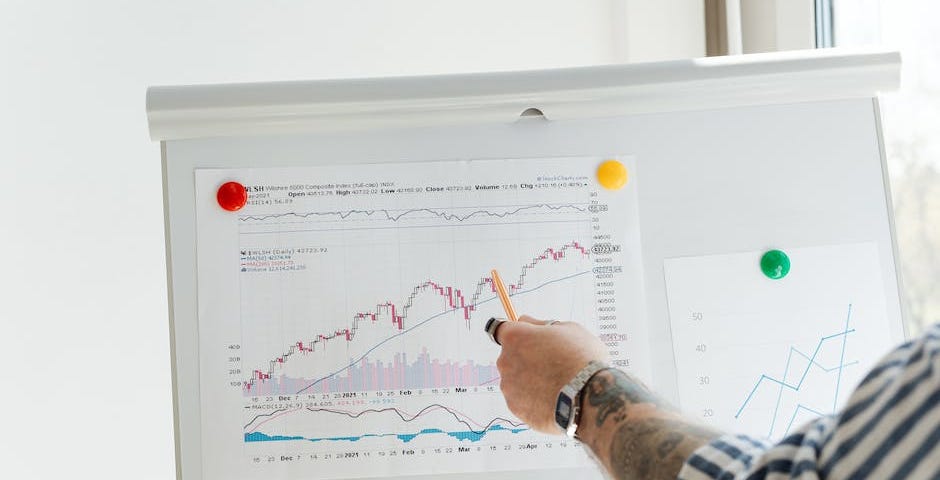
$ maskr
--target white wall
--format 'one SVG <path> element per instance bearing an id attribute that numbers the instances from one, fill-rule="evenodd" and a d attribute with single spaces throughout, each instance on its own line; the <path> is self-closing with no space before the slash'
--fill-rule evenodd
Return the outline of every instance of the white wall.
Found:
<path id="1" fill-rule="evenodd" d="M 677 0 L 671 16 L 658 15 L 644 25 L 655 35 L 647 44 L 654 48 L 658 22 L 680 21 L 684 34 L 663 50 L 646 50 L 641 32 L 634 31 L 626 54 L 618 36 L 643 23 L 622 0 L 585 1 L 539 0 L 449 2 L 438 0 L 373 0 L 334 2 L 311 0 L 165 0 L 156 2 L 111 0 L 68 1 L 4 0 L 0 5 L 0 201 L 7 217 L 0 225 L 0 252 L 3 258 L 0 280 L 0 403 L 5 421 L 0 439 L 0 469 L 4 478 L 75 478 L 170 478 L 174 473 L 161 184 L 158 146 L 147 138 L 143 95 L 148 85 L 229 82 L 539 68 L 682 56 L 704 50 L 703 26 L 691 31 L 701 14 L 700 2 Z"/>
<path id="2" fill-rule="evenodd" d="M 618 62 L 641 62 L 700 57 L 705 56 L 705 9 L 703 0 L 626 0 L 612 2 L 614 15 L 613 21 L 614 59 Z"/>

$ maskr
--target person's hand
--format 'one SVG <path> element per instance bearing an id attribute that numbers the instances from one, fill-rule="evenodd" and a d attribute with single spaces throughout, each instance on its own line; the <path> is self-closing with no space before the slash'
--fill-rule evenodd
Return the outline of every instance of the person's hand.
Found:
<path id="1" fill-rule="evenodd" d="M 502 351 L 497 361 L 497 367 L 501 377 L 500 386 L 510 411 L 535 430 L 547 433 L 562 433 L 554 419 L 555 406 L 559 392 L 576 374 L 592 360 L 605 362 L 609 359 L 604 344 L 581 325 L 573 322 L 559 322 L 552 324 L 523 315 L 518 322 L 503 322 L 496 332 L 497 341 L 502 345 Z"/>

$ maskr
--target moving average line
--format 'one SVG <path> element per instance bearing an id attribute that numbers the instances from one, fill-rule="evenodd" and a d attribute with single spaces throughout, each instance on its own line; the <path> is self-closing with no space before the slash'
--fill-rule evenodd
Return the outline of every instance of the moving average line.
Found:
<path id="1" fill-rule="evenodd" d="M 480 278 L 470 295 L 460 289 L 430 280 L 425 281 L 414 287 L 409 295 L 403 302 L 395 303 L 389 300 L 376 304 L 373 310 L 356 312 L 352 317 L 350 327 L 313 335 L 311 340 L 295 342 L 288 346 L 286 352 L 268 361 L 267 369 L 252 369 L 251 378 L 243 383 L 245 393 L 250 393 L 256 382 L 263 382 L 271 378 L 280 365 L 287 363 L 296 353 L 304 354 L 315 351 L 317 346 L 336 339 L 344 339 L 348 342 L 353 341 L 362 322 L 368 325 L 377 325 L 380 315 L 387 315 L 393 326 L 400 331 L 405 329 L 408 313 L 421 293 L 435 293 L 446 300 L 448 308 L 445 312 L 462 311 L 468 330 L 471 314 L 476 309 L 482 295 L 488 290 L 496 292 L 491 277 L 485 276 Z M 548 247 L 524 264 L 515 282 L 508 285 L 511 293 L 518 293 L 526 284 L 526 280 L 529 271 L 539 266 L 543 262 L 553 261 L 557 262 L 568 258 L 567 252 L 572 251 L 585 257 L 589 256 L 589 250 L 576 241 L 571 241 L 558 248 Z"/>
<path id="2" fill-rule="evenodd" d="M 298 408 L 293 410 L 281 409 L 262 415 L 255 416 L 245 427 L 247 434 L 255 431 L 267 422 L 288 414 L 305 410 L 315 413 L 327 413 L 345 416 L 351 419 L 357 419 L 363 415 L 393 412 L 405 423 L 409 423 L 420 417 L 432 412 L 442 410 L 453 416 L 456 421 L 464 425 L 470 433 L 482 434 L 498 423 L 504 424 L 514 428 L 527 426 L 523 422 L 497 416 L 484 425 L 474 420 L 467 415 L 452 408 L 438 403 L 434 403 L 426 406 L 416 413 L 411 414 L 395 407 L 390 407 L 378 409 L 368 409 L 356 412 L 338 409 L 305 407 L 305 409 Z M 250 426 L 259 419 L 265 417 L 272 417 L 260 422 L 249 430 Z"/>
<path id="3" fill-rule="evenodd" d="M 363 358 L 382 345 L 423 325 L 434 319 L 455 311 L 455 309 L 450 309 L 434 315 L 402 331 L 383 340 L 358 357 L 347 365 L 329 374 L 319 378 L 294 394 L 300 394 L 332 376 L 342 372 L 357 363 Z M 512 295 L 520 295 L 533 292 L 549 285 L 590 273 L 590 270 L 577 273 L 549 281 L 527 290 L 519 291 Z M 475 305 L 483 304 L 495 300 L 497 296 L 493 296 L 477 302 Z"/>

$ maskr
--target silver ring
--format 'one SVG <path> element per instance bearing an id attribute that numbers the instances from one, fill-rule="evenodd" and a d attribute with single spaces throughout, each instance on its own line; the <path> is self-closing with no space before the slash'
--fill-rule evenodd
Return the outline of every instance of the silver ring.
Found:
<path id="1" fill-rule="evenodd" d="M 496 340 L 496 332 L 499 327 L 504 321 L 499 319 L 494 318 L 490 318 L 485 325 L 484 329 L 492 341 L 498 345 L 502 345 Z"/>

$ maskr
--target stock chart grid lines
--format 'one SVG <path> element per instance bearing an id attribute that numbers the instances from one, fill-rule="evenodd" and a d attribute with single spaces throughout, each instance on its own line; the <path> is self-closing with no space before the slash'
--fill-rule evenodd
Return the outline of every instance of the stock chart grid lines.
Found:
<path id="1" fill-rule="evenodd" d="M 208 340 L 202 346 L 206 429 L 227 441 L 203 445 L 208 464 L 219 471 L 260 479 L 282 468 L 294 469 L 305 478 L 340 478 L 441 473 L 441 464 L 453 472 L 558 468 L 590 465 L 590 460 L 574 444 L 535 433 L 511 414 L 498 388 L 500 377 L 494 363 L 500 351 L 481 328 L 488 318 L 503 316 L 489 272 L 495 268 L 503 275 L 517 310 L 535 316 L 563 316 L 579 322 L 604 340 L 614 365 L 647 372 L 645 346 L 632 340 L 644 338 L 641 267 L 635 183 L 616 191 L 599 188 L 593 173 L 605 159 L 596 157 L 496 160 L 197 171 L 200 192 L 236 178 L 250 192 L 246 206 L 238 212 L 200 211 L 199 257 L 210 264 L 200 270 L 220 272 L 216 284 L 200 283 L 200 304 L 208 307 L 200 319 Z"/>

